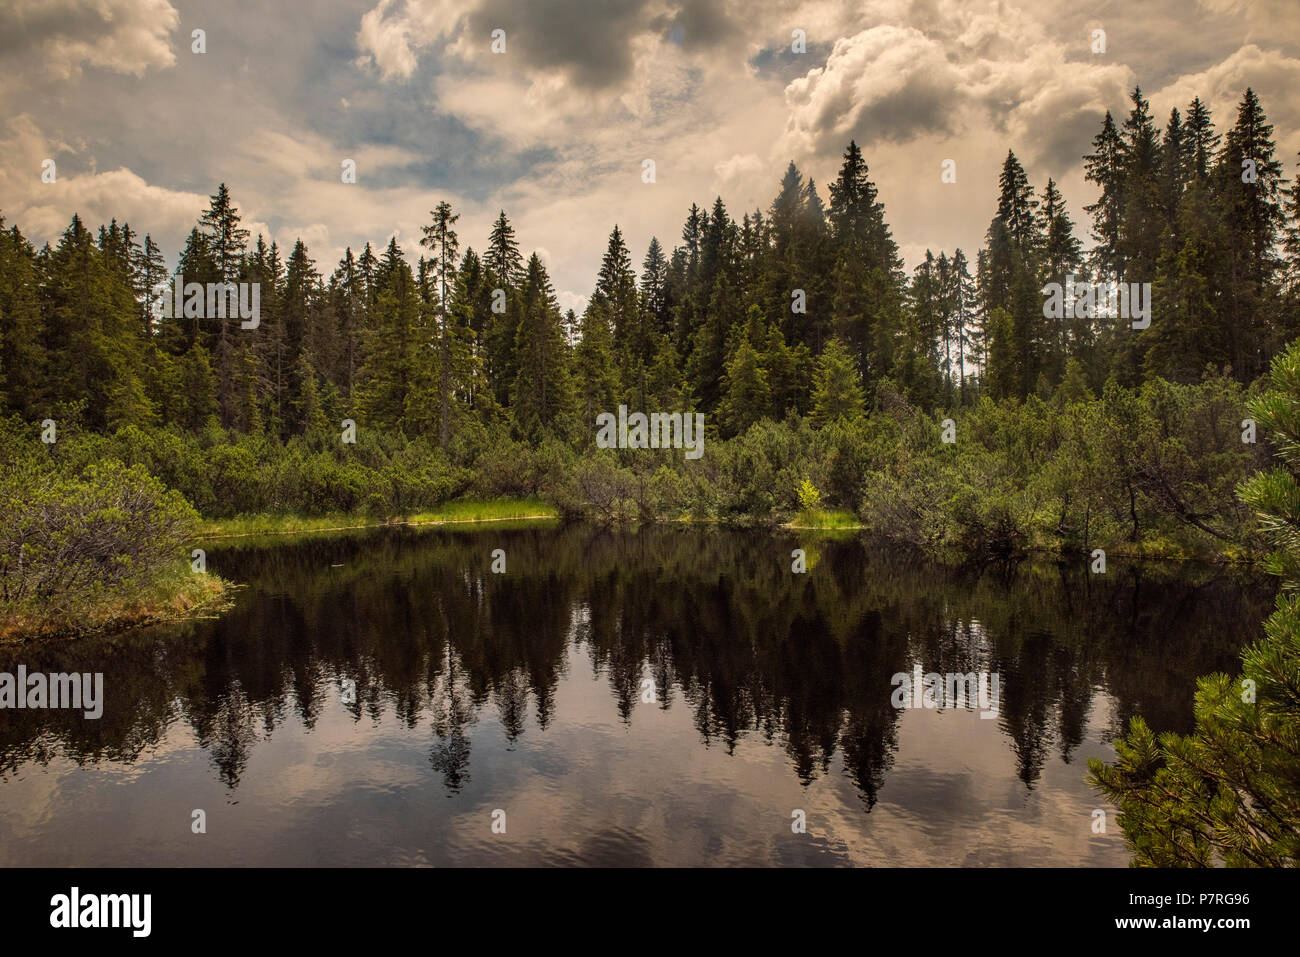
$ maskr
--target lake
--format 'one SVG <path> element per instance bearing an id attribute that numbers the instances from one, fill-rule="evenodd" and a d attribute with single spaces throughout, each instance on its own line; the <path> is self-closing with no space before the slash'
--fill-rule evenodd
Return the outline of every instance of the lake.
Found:
<path id="1" fill-rule="evenodd" d="M 548 524 L 375 529 L 277 542 L 206 543 L 209 570 L 243 586 L 223 616 L 102 637 L 0 648 L 0 672 L 104 672 L 104 714 L 96 721 L 72 711 L 0 711 L 0 865 L 621 865 L 1126 866 L 1128 856 L 1112 812 L 1084 782 L 1088 756 L 1113 757 L 1112 739 L 1139 713 L 1157 730 L 1189 730 L 1196 676 L 1216 670 L 1236 672 L 1239 648 L 1261 635 L 1275 589 L 1263 574 L 1183 565 L 1130 563 L 1112 556 L 1106 574 L 1089 574 L 1087 559 L 951 566 L 855 537 L 666 526 L 624 529 Z M 902 682 L 920 672 L 997 677 L 995 707 L 930 696 L 945 707 L 897 707 Z M 1094 808 L 1108 811 L 1106 833 L 1094 833 Z M 926 704 L 920 687 L 904 704 Z M 796 547 L 806 572 L 792 572 Z"/>

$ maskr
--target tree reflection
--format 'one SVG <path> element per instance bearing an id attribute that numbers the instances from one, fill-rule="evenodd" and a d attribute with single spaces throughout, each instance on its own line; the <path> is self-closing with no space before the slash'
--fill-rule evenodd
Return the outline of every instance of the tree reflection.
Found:
<path id="1" fill-rule="evenodd" d="M 1113 734 L 1140 710 L 1157 729 L 1186 730 L 1196 675 L 1233 667 L 1240 644 L 1254 637 L 1271 604 L 1271 584 L 1243 574 L 1236 581 L 1215 570 L 1116 567 L 1110 576 L 1087 575 L 1085 563 L 948 566 L 858 540 L 821 539 L 809 573 L 792 575 L 787 557 L 797 541 L 781 532 L 654 527 L 622 531 L 571 526 L 501 530 L 398 529 L 284 544 L 209 549 L 210 568 L 249 585 L 223 618 L 113 636 L 0 649 L 0 670 L 105 671 L 106 706 L 99 722 L 64 712 L 7 711 L 0 722 L 0 775 L 63 753 L 79 763 L 132 762 L 176 719 L 189 724 L 226 787 L 236 789 L 254 748 L 293 715 L 310 730 L 330 710 L 344 707 L 357 723 L 393 717 L 407 727 L 431 726 L 430 764 L 452 794 L 470 781 L 472 738 L 483 715 L 494 716 L 509 745 L 552 723 L 566 666 L 588 669 L 606 683 L 619 720 L 635 724 L 639 708 L 688 708 L 699 743 L 731 753 L 748 737 L 781 747 L 793 775 L 806 784 L 832 772 L 838 758 L 869 810 L 876 801 L 898 751 L 899 712 L 891 706 L 892 676 L 920 661 L 928 672 L 996 671 L 1003 676 L 1000 726 L 1025 786 L 1033 786 L 1053 754 L 1068 762 L 1094 716 Z M 491 574 L 488 555 L 499 546 L 509 554 L 509 574 Z M 1105 689 L 1113 708 L 1094 715 L 1097 689 Z M 343 680 L 355 681 L 356 701 L 340 702 Z M 643 680 L 654 681 L 654 703 L 642 701 Z"/>

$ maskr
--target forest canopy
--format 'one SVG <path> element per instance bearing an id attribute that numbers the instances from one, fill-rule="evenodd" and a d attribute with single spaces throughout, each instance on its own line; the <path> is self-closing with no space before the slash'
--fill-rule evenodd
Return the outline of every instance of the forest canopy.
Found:
<path id="1" fill-rule="evenodd" d="M 923 542 L 1010 549 L 1035 544 L 1142 543 L 1177 553 L 1241 543 L 1247 523 L 1230 490 L 1268 455 L 1243 418 L 1251 385 L 1299 330 L 1300 190 L 1288 186 L 1262 105 L 1249 88 L 1223 133 L 1199 97 L 1159 125 L 1138 88 L 1124 117 L 1106 115 L 1083 162 L 1096 191 L 1084 244 L 1054 178 L 1036 187 L 1010 150 L 996 185 L 997 206 L 981 249 L 931 252 L 908 275 L 862 150 L 850 141 L 836 177 L 824 191 L 791 162 L 769 207 L 734 214 L 721 198 L 688 209 L 679 241 L 650 240 L 638 271 L 619 225 L 611 233 L 584 313 L 562 312 L 541 256 L 525 253 L 504 210 L 478 249 L 462 243 L 455 209 L 437 202 L 416 248 L 365 245 L 323 269 L 300 239 L 287 251 L 246 229 L 230 187 L 220 183 L 170 269 L 150 234 L 115 220 L 94 230 L 76 215 L 57 243 L 37 249 L 14 224 L 0 230 L 0 404 L 13 450 L 36 444 L 41 422 L 57 422 L 60 440 L 43 453 L 69 469 L 105 456 L 152 469 L 207 517 L 254 511 L 401 514 L 462 495 L 546 495 L 566 510 L 609 515 L 769 516 L 799 512 L 806 481 L 823 507 L 846 510 L 875 531 Z M 618 410 L 705 415 L 709 454 L 689 463 L 645 449 L 597 449 L 597 418 Z M 257 307 L 256 322 L 234 309 L 206 319 L 197 308 L 159 308 L 180 276 L 185 288 L 230 289 L 233 303 Z M 1144 323 L 1100 299 L 1083 308 L 1083 290 L 1112 284 L 1146 290 Z"/>

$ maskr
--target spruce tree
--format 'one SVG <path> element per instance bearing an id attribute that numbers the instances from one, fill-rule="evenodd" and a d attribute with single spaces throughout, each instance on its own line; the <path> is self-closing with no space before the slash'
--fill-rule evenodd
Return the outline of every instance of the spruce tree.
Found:
<path id="1" fill-rule="evenodd" d="M 173 355 L 180 355 L 197 342 L 210 351 L 215 347 L 217 336 L 215 324 L 206 320 L 202 315 L 186 315 L 183 307 L 178 315 L 174 309 L 172 318 L 164 320 L 159 329 L 160 343 Z M 193 283 L 201 286 L 222 281 L 207 238 L 195 227 L 189 234 L 179 258 L 177 273 L 173 281 L 173 286 L 182 279 L 186 287 Z M 182 302 L 188 302 L 182 289 Z"/>
<path id="2" fill-rule="evenodd" d="M 1036 212 L 1038 204 L 1023 167 L 1013 152 L 1009 150 L 999 177 L 999 196 L 996 216 L 1005 226 L 1010 241 L 1020 249 L 1026 258 L 1035 253 L 1041 240 L 1039 217 Z"/>
<path id="3" fill-rule="evenodd" d="M 914 333 L 921 351 L 927 354 L 933 352 L 935 344 L 941 339 L 943 320 L 943 291 L 938 274 L 936 261 L 931 251 L 927 248 L 924 260 L 915 270 L 910 292 L 910 302 L 912 314 Z"/>
<path id="4" fill-rule="evenodd" d="M 513 227 L 502 209 L 493 224 L 489 238 L 487 251 L 483 258 L 484 265 L 502 288 L 510 289 L 520 285 L 524 277 L 524 267 L 523 260 Z"/>
<path id="5" fill-rule="evenodd" d="M 303 377 L 300 358 L 312 345 L 314 318 L 317 305 L 319 275 L 304 243 L 297 239 L 286 264 L 283 287 L 281 291 L 279 320 L 282 336 L 277 343 L 277 393 L 274 398 L 281 420 L 284 437 L 303 432 L 306 426 L 298 412 L 303 408 L 302 394 L 307 385 Z M 233 365 L 225 355 L 218 353 L 217 369 L 219 398 L 224 412 L 231 408 L 234 400 Z"/>
<path id="6" fill-rule="evenodd" d="M 183 427 L 192 431 L 201 430 L 219 412 L 216 378 L 209 353 L 201 344 L 196 343 L 177 359 L 177 382 L 180 390 L 172 398 L 176 405 L 176 421 Z"/>
<path id="7" fill-rule="evenodd" d="M 955 331 L 959 388 L 962 405 L 966 404 L 967 375 L 966 368 L 967 357 L 974 354 L 974 337 L 976 333 L 975 298 L 974 284 L 970 274 L 968 261 L 962 249 L 958 248 L 955 252 L 951 263 L 953 326 Z"/>
<path id="8" fill-rule="evenodd" d="M 718 411 L 724 430 L 733 435 L 741 434 L 767 414 L 771 400 L 771 392 L 766 372 L 762 367 L 760 355 L 746 338 L 742 338 L 727 362 L 722 382 L 723 397 Z"/>
<path id="9" fill-rule="evenodd" d="M 77 214 L 42 266 L 43 341 L 46 351 L 46 397 L 54 402 L 86 402 L 87 425 L 98 429 L 150 424 L 156 417 L 144 387 L 145 361 L 144 341 L 137 318 L 138 305 L 127 277 L 104 257 Z"/>
<path id="10" fill-rule="evenodd" d="M 4 407 L 29 418 L 39 411 L 47 383 L 45 372 L 46 356 L 44 346 L 39 273 L 34 249 L 16 225 L 6 230 L 0 215 L 0 392 Z"/>
<path id="11" fill-rule="evenodd" d="M 433 276 L 437 289 L 437 314 L 436 337 L 438 377 L 439 439 L 440 447 L 445 451 L 449 444 L 456 359 L 460 349 L 456 330 L 450 318 L 450 297 L 455 288 L 456 276 L 456 259 L 459 247 L 457 234 L 452 228 L 459 218 L 459 214 L 453 214 L 449 203 L 442 201 L 431 213 L 434 222 L 422 228 L 423 236 L 420 243 L 433 251 Z"/>
<path id="12" fill-rule="evenodd" d="M 771 411 L 774 418 L 780 419 L 790 413 L 801 414 L 807 410 L 809 393 L 809 371 L 812 365 L 810 351 L 804 343 L 788 345 L 778 323 L 762 319 L 761 307 L 753 303 L 750 307 L 750 321 L 760 328 L 766 323 L 766 334 L 760 338 L 761 364 L 767 374 L 771 395 Z"/>
<path id="13" fill-rule="evenodd" d="M 1093 217 L 1092 237 L 1095 243 L 1090 255 L 1094 270 L 1101 278 L 1117 282 L 1123 281 L 1124 263 L 1120 237 L 1126 206 L 1125 192 L 1124 145 L 1111 113 L 1107 110 L 1101 131 L 1093 140 L 1093 152 L 1085 156 L 1085 178 L 1099 187 L 1100 195 L 1095 203 L 1084 207 Z"/>
<path id="14" fill-rule="evenodd" d="M 779 190 L 768 211 L 767 221 L 770 244 L 763 273 L 762 301 L 768 318 L 778 321 L 791 342 L 799 339 L 805 332 L 804 317 L 794 313 L 791 307 L 793 290 L 807 288 L 804 282 L 812 278 L 802 273 L 805 195 L 803 176 L 792 161 L 785 171 Z"/>
<path id="15" fill-rule="evenodd" d="M 1159 179 L 1160 203 L 1167 228 L 1175 231 L 1178 205 L 1189 178 L 1193 157 L 1188 135 L 1178 110 L 1173 108 L 1164 131 L 1159 150 Z"/>
<path id="16" fill-rule="evenodd" d="M 431 342 L 414 275 L 393 237 L 376 271 L 376 299 L 367 336 L 366 356 L 362 367 L 359 406 L 368 424 L 378 428 L 400 430 L 409 436 L 421 434 L 433 423 L 427 395 L 433 379 Z"/>
<path id="17" fill-rule="evenodd" d="M 1203 181 L 1208 179 L 1217 159 L 1221 137 L 1215 130 L 1210 112 L 1197 96 L 1188 108 L 1188 116 L 1186 124 L 1186 132 L 1190 157 L 1189 177 Z"/>
<path id="18" fill-rule="evenodd" d="M 1246 382 L 1263 371 L 1266 354 L 1275 345 L 1273 328 L 1278 307 L 1275 296 L 1276 242 L 1283 223 L 1281 165 L 1274 156 L 1273 127 L 1268 123 L 1256 94 L 1248 87 L 1239 106 L 1236 123 L 1228 133 L 1216 173 L 1224 227 L 1232 262 L 1227 287 L 1226 319 L 1231 330 L 1233 369 Z"/>
<path id="19" fill-rule="evenodd" d="M 673 328 L 672 337 L 678 352 L 686 363 L 691 360 L 698 329 L 707 306 L 709 290 L 702 289 L 699 274 L 699 263 L 704 227 L 708 217 L 693 202 L 682 230 L 683 246 L 675 249 L 670 265 L 670 283 L 675 283 L 675 291 L 670 308 Z"/>
<path id="20" fill-rule="evenodd" d="M 220 183 L 216 194 L 210 195 L 210 207 L 202 214 L 199 223 L 221 279 L 230 282 L 236 281 L 249 236 L 249 231 L 241 227 L 237 208 L 233 204 L 226 183 Z"/>
<path id="21" fill-rule="evenodd" d="M 458 371 L 458 376 L 464 380 L 459 383 L 465 403 L 471 408 L 478 409 L 494 403 L 484 403 L 490 390 L 488 385 L 492 371 L 486 343 L 493 324 L 492 304 L 495 297 L 495 280 L 471 246 L 466 251 L 458 270 L 456 294 L 453 298 L 453 313 L 458 331 L 457 346 L 467 368 Z"/>
<path id="22" fill-rule="evenodd" d="M 377 294 L 376 281 L 376 275 L 379 268 L 379 262 L 372 249 L 371 244 L 367 242 L 362 253 L 358 258 L 358 266 L 365 292 L 367 309 L 373 305 Z"/>
<path id="23" fill-rule="evenodd" d="M 1284 254 L 1283 281 L 1293 299 L 1296 292 L 1300 287 L 1300 167 L 1292 182 L 1292 186 L 1282 191 L 1284 199 L 1282 205 L 1283 217 L 1282 250 Z"/>
<path id="24" fill-rule="evenodd" d="M 1273 126 L 1267 122 L 1258 97 L 1248 87 L 1239 106 L 1237 121 L 1228 134 L 1222 158 L 1223 180 L 1227 188 L 1224 195 L 1226 225 L 1239 248 L 1255 285 L 1261 289 L 1269 281 L 1275 265 L 1274 252 L 1278 231 L 1284 219 L 1281 206 L 1282 166 L 1274 156 Z"/>
<path id="25" fill-rule="evenodd" d="M 806 311 L 800 315 L 790 338 L 791 342 L 804 344 L 810 349 L 819 351 L 830 332 L 831 322 L 828 298 L 830 293 L 835 251 L 827 221 L 825 208 L 813 179 L 809 178 L 804 188 L 798 248 L 797 270 L 806 298 Z"/>
<path id="26" fill-rule="evenodd" d="M 1142 96 L 1139 87 L 1130 94 L 1133 106 L 1122 130 L 1123 150 L 1124 210 L 1119 239 L 1119 250 L 1124 272 L 1123 281 L 1131 283 L 1153 282 L 1161 250 L 1161 241 L 1167 225 L 1161 188 L 1159 137 L 1150 113 L 1148 102 Z M 1133 349 L 1133 362 L 1140 361 L 1140 349 Z M 1129 336 L 1125 341 L 1131 345 L 1135 343 L 1135 337 Z"/>
<path id="27" fill-rule="evenodd" d="M 669 335 L 671 327 L 670 323 L 668 293 L 668 279 L 669 263 L 658 240 L 652 236 L 642 267 L 640 290 L 642 307 L 645 311 L 650 322 L 650 329 L 656 335 Z"/>
<path id="28" fill-rule="evenodd" d="M 1081 244 L 1074 234 L 1073 224 L 1065 207 L 1064 201 L 1054 181 L 1049 178 L 1043 197 L 1041 209 L 1041 228 L 1043 239 L 1041 280 L 1045 283 L 1053 282 L 1065 285 L 1067 277 L 1079 273 L 1082 262 Z M 1069 342 L 1073 310 L 1063 312 L 1054 329 L 1047 330 L 1052 359 L 1050 364 L 1053 378 L 1058 379 L 1062 375 L 1070 346 Z"/>
<path id="29" fill-rule="evenodd" d="M 829 218 L 833 253 L 829 297 L 832 316 L 828 332 L 840 339 L 853 356 L 869 385 L 892 373 L 895 347 L 902 328 L 901 313 L 903 294 L 902 260 L 886 223 L 876 187 L 868 178 L 868 168 L 855 141 L 849 142 L 837 179 L 830 187 Z"/>
<path id="30" fill-rule="evenodd" d="M 350 397 L 355 389 L 357 372 L 360 362 L 367 312 L 364 283 L 357 260 L 349 246 L 333 274 L 331 284 L 331 295 L 334 301 L 341 341 L 341 351 L 335 382 L 344 397 Z"/>
<path id="31" fill-rule="evenodd" d="M 1145 331 L 1150 344 L 1146 351 L 1144 365 L 1148 375 L 1185 383 L 1198 381 L 1207 361 L 1221 366 L 1227 358 L 1226 350 L 1216 350 L 1215 346 L 1220 337 L 1206 319 L 1214 316 L 1208 281 L 1204 275 L 1206 250 L 1203 237 L 1194 233 L 1185 237 L 1181 249 L 1162 258 L 1153 289 L 1153 299 L 1160 303 L 1160 322 Z M 1196 335 L 1209 324 L 1209 337 Z"/>
<path id="32" fill-rule="evenodd" d="M 1043 242 L 1035 199 L 1026 174 L 1013 152 L 1009 152 L 999 179 L 998 211 L 987 231 L 987 244 L 979 279 L 986 315 L 1001 310 L 1009 321 L 997 354 L 989 353 L 989 363 L 1010 362 L 1011 366 L 990 371 L 990 379 L 996 377 L 1001 387 L 1011 390 L 1003 394 L 1024 396 L 1036 391 L 1040 375 L 1051 371 L 1048 355 L 1052 334 L 1047 329 L 1038 274 Z"/>
<path id="33" fill-rule="evenodd" d="M 1276 548 L 1268 566 L 1283 579 L 1276 610 L 1265 624 L 1265 637 L 1243 651 L 1240 675 L 1214 674 L 1200 678 L 1194 704 L 1195 729 L 1185 735 L 1170 731 L 1157 736 L 1141 717 L 1132 718 L 1127 736 L 1116 742 L 1117 759 L 1113 765 L 1090 759 L 1090 780 L 1119 810 L 1119 822 L 1137 867 L 1293 867 L 1300 863 L 1300 794 L 1295 785 L 1300 752 L 1300 544 L 1300 485 L 1295 468 L 1300 460 L 1300 345 L 1292 345 L 1272 366 L 1272 389 L 1251 403 L 1251 413 L 1277 449 L 1280 465 L 1255 475 L 1240 487 L 1240 498 L 1257 513 L 1263 531 Z"/>
<path id="34" fill-rule="evenodd" d="M 615 364 L 612 335 L 604 303 L 595 299 L 589 302 L 581 321 L 581 333 L 576 349 L 576 386 L 578 410 L 583 422 L 589 425 L 594 424 L 595 417 L 604 412 L 613 412 L 619 401 L 620 393 L 618 374 Z"/>
<path id="35" fill-rule="evenodd" d="M 247 257 L 245 281 L 258 282 L 260 289 L 260 323 L 256 329 L 243 331 L 241 341 L 247 341 L 252 357 L 241 357 L 236 375 L 238 398 L 238 419 L 257 423 L 258 429 L 279 435 L 283 423 L 278 397 L 282 395 L 289 371 L 283 362 L 284 332 L 281 320 L 280 295 L 283 278 L 283 269 L 276 243 L 268 245 L 264 236 L 259 233 L 252 252 Z M 257 410 L 250 407 L 250 391 L 256 399 Z"/>
<path id="36" fill-rule="evenodd" d="M 645 399 L 645 369 L 649 360 L 650 330 L 641 309 L 631 257 L 619 227 L 615 225 L 609 236 L 592 299 L 600 302 L 604 315 L 611 326 L 616 360 L 624 387 L 636 406 L 643 408 Z"/>
<path id="37" fill-rule="evenodd" d="M 818 358 L 813 380 L 812 417 L 815 424 L 822 427 L 838 420 L 856 421 L 865 414 L 865 397 L 858 372 L 848 351 L 838 339 L 832 338 Z"/>
<path id="38" fill-rule="evenodd" d="M 716 277 L 703 324 L 698 329 L 688 365 L 688 372 L 692 393 L 705 411 L 717 410 L 725 391 L 724 377 L 728 359 L 727 342 L 733 327 L 742 322 L 741 297 L 734 284 L 730 269 L 722 269 Z"/>
<path id="39" fill-rule="evenodd" d="M 516 427 L 522 435 L 534 441 L 555 430 L 574 409 L 573 385 L 570 373 L 568 348 L 563 331 L 561 316 L 550 281 L 538 255 L 534 252 L 528 261 L 523 291 L 523 311 L 517 335 L 518 370 L 512 394 L 512 411 Z"/>
<path id="40" fill-rule="evenodd" d="M 143 245 L 139 250 L 134 266 L 138 284 L 136 292 L 143 302 L 145 329 L 147 334 L 152 335 L 158 331 L 158 321 L 154 317 L 154 304 L 164 292 L 156 293 L 155 288 L 165 281 L 167 275 L 165 262 L 160 249 L 147 232 Z"/>

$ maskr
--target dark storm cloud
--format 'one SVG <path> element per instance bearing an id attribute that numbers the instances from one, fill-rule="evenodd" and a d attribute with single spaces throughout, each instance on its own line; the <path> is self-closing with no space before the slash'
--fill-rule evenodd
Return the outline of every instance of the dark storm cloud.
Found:
<path id="1" fill-rule="evenodd" d="M 634 64 L 635 39 L 647 33 L 661 35 L 691 54 L 712 49 L 738 37 L 738 28 L 721 0 L 683 0 L 664 13 L 660 4 L 647 0 L 603 0 L 595 6 L 588 0 L 484 0 L 466 15 L 466 34 L 487 44 L 494 28 L 506 30 L 509 53 L 519 56 L 527 66 L 563 72 L 575 85 L 596 90 L 616 87 L 629 78 Z"/>
<path id="2" fill-rule="evenodd" d="M 717 0 L 687 0 L 669 17 L 658 17 L 655 25 L 688 52 L 693 52 L 710 49 L 733 38 L 737 32 L 737 27 Z"/>
<path id="3" fill-rule="evenodd" d="M 916 29 L 880 26 L 838 41 L 824 65 L 789 83 L 785 94 L 791 109 L 790 132 L 796 132 L 804 148 L 815 153 L 836 152 L 850 136 L 861 144 L 902 143 L 926 134 L 951 133 L 959 128 L 958 120 L 971 98 L 963 88 L 966 79 L 945 57 L 939 45 Z"/>
<path id="4" fill-rule="evenodd" d="M 0 56 L 5 56 L 4 71 L 11 75 L 19 71 L 55 75 L 71 75 L 86 63 L 140 76 L 147 68 L 169 65 L 174 59 L 166 37 L 179 21 L 175 9 L 165 0 L 99 0 L 93 3 L 76 0 L 50 0 L 44 3 L 8 1 L 0 4 Z"/>
<path id="5" fill-rule="evenodd" d="M 925 133 L 951 133 L 955 130 L 954 92 L 951 88 L 934 83 L 922 76 L 916 76 L 907 86 L 881 97 L 863 108 L 850 128 L 849 135 L 862 145 L 881 143 L 902 143 Z M 832 131 L 834 117 L 827 117 L 821 132 Z"/>
<path id="6" fill-rule="evenodd" d="M 60 38 L 82 41 L 90 41 L 102 35 L 110 25 L 111 18 L 106 11 L 78 7 L 46 6 L 20 13 L 16 7 L 0 5 L 0 54 L 6 55 L 41 47 L 49 40 Z"/>
<path id="7" fill-rule="evenodd" d="M 1247 84 L 1261 96 L 1288 164 L 1300 142 L 1300 34 L 1292 0 L 1154 0 L 1090 5 L 1071 0 L 324 0 L 309 4 L 271 4 L 256 0 L 0 0 L 0 202 L 23 222 L 60 229 L 76 209 L 94 219 L 129 214 L 176 249 L 217 182 L 228 181 L 243 209 L 275 230 L 314 229 L 313 255 L 401 226 L 405 245 L 433 200 L 445 194 L 466 206 L 501 206 L 552 255 L 559 289 L 589 290 L 599 255 L 590 242 L 616 219 L 639 242 L 678 233 L 677 207 L 719 191 L 765 204 L 789 158 L 823 183 L 834 174 L 850 137 L 869 148 L 901 242 L 917 249 L 978 245 L 991 214 L 997 165 L 1012 147 L 1040 187 L 1052 174 L 1073 203 L 1094 199 L 1079 167 L 1107 107 L 1122 120 L 1133 83 L 1140 83 L 1159 121 L 1198 94 L 1210 101 L 1222 132 Z M 945 156 L 961 162 L 961 178 L 939 207 L 909 184 Z M 341 156 L 360 157 L 361 179 L 353 192 L 333 193 Z M 656 189 L 631 191 L 643 156 L 661 157 Z M 36 173 L 47 155 L 59 159 L 60 191 L 46 189 Z M 1088 43 L 1094 26 L 1108 30 L 1108 52 L 1095 56 Z M 208 53 L 191 55 L 190 30 L 207 29 Z M 508 56 L 490 54 L 491 30 L 508 33 Z M 794 26 L 808 31 L 805 55 L 789 49 Z"/>
<path id="8" fill-rule="evenodd" d="M 649 28 L 649 0 L 603 0 L 597 5 L 581 0 L 532 0 L 522 4 L 514 0 L 486 0 L 468 16 L 468 33 L 488 43 L 492 30 L 500 28 L 506 31 L 509 51 L 530 66 L 563 71 L 578 85 L 598 89 L 617 85 L 629 76 L 633 63 L 632 42 L 635 36 Z"/>

